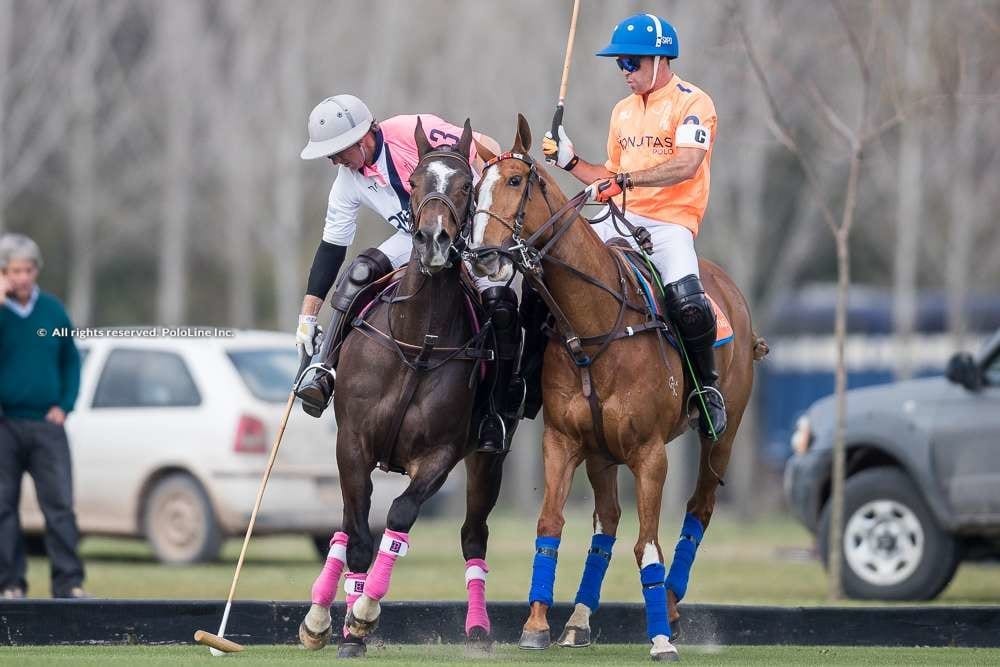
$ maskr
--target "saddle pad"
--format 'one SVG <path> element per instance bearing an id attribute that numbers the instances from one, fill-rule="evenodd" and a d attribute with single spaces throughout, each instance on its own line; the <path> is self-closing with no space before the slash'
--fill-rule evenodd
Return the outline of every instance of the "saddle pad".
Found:
<path id="1" fill-rule="evenodd" d="M 715 315 L 717 323 L 716 340 L 713 347 L 719 347 L 733 341 L 734 333 L 729 319 L 709 293 L 707 295 Z M 660 299 L 654 297 L 654 292 L 652 286 L 646 277 L 633 262 L 631 256 L 626 255 L 635 277 L 638 282 L 648 306 L 654 314 L 662 316 L 662 310 L 660 306 Z M 671 335 L 667 335 L 668 340 L 676 347 Z"/>

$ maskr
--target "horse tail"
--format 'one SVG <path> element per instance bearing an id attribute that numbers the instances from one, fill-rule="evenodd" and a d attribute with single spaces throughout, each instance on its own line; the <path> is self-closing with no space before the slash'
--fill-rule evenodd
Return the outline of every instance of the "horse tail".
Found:
<path id="1" fill-rule="evenodd" d="M 770 351 L 768 344 L 764 337 L 759 335 L 756 331 L 754 331 L 753 356 L 755 361 L 759 361 L 765 357 Z"/>

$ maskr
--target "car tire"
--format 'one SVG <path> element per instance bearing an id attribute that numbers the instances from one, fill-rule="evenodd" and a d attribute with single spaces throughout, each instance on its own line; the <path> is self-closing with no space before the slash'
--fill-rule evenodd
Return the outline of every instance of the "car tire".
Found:
<path id="1" fill-rule="evenodd" d="M 207 495 L 198 481 L 188 474 L 171 474 L 158 481 L 148 493 L 144 507 L 143 522 L 145 535 L 158 560 L 167 564 L 186 564 L 217 560 L 223 541 L 222 533 Z"/>
<path id="2" fill-rule="evenodd" d="M 896 468 L 880 467 L 861 471 L 845 481 L 844 513 L 845 523 L 842 556 L 842 585 L 845 593 L 849 598 L 879 600 L 927 600 L 936 597 L 952 579 L 960 560 L 960 551 L 957 541 L 940 527 L 914 484 L 904 472 Z M 822 511 L 818 527 L 817 544 L 823 563 L 827 567 L 830 520 L 830 503 Z"/>

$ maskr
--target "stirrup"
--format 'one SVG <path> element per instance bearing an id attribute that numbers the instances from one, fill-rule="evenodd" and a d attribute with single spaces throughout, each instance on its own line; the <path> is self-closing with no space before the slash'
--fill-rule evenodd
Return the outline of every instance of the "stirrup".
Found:
<path id="1" fill-rule="evenodd" d="M 701 415 L 701 401 L 696 401 L 697 398 L 702 397 L 707 410 L 710 403 L 708 396 L 714 393 L 718 398 L 719 406 L 725 415 L 725 398 L 719 389 L 710 385 L 702 385 L 700 389 L 695 389 L 690 392 L 686 402 L 686 412 L 688 416 L 690 429 L 697 431 L 706 437 L 712 438 L 711 433 L 704 432 L 701 427 L 702 420 L 707 417 Z M 713 420 L 712 428 L 715 432 L 715 441 L 723 434 L 726 428 L 725 417 L 720 428 Z"/>
<path id="2" fill-rule="evenodd" d="M 322 362 L 318 362 L 309 365 L 304 369 L 295 382 L 293 389 L 294 392 L 298 392 L 305 378 L 310 370 L 316 370 L 316 375 L 313 379 L 318 378 L 320 374 L 325 373 L 331 375 L 335 381 L 336 375 L 333 369 L 327 368 Z"/>
<path id="3" fill-rule="evenodd" d="M 507 438 L 507 429 L 503 418 L 494 412 L 486 415 L 480 423 L 477 433 L 477 442 L 480 443 L 476 451 L 478 452 L 499 454 L 506 453 L 509 449 Z M 482 435 L 484 427 L 492 420 L 496 422 L 500 425 L 501 441 L 500 447 L 486 447 L 482 446 Z"/>
<path id="4" fill-rule="evenodd" d="M 310 416 L 316 418 L 321 418 L 323 413 L 329 405 L 333 397 L 333 390 L 324 402 L 313 400 L 315 396 L 305 394 L 302 390 L 302 385 L 310 369 L 316 371 L 309 382 L 319 384 L 319 379 L 323 373 L 330 375 L 331 382 L 335 383 L 336 376 L 333 370 L 328 368 L 321 363 L 316 363 L 309 366 L 304 370 L 296 382 L 293 388 L 293 392 L 296 397 L 300 399 L 304 411 Z M 319 390 L 315 390 L 310 393 L 317 394 L 324 393 Z"/>

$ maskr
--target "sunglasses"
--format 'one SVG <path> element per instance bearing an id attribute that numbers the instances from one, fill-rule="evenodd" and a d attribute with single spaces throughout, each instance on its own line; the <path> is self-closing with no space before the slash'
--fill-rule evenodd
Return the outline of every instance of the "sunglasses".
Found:
<path id="1" fill-rule="evenodd" d="M 620 70 L 630 73 L 633 73 L 640 69 L 641 61 L 639 57 L 629 56 L 620 56 L 616 58 L 616 62 Z"/>

